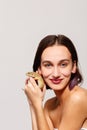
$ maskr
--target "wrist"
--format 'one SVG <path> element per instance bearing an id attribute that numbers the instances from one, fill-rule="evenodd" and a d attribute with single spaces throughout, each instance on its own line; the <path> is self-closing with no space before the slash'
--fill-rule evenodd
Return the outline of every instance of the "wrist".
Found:
<path id="1" fill-rule="evenodd" d="M 38 111 L 38 112 L 43 109 L 43 102 L 39 103 L 37 101 L 36 105 L 35 103 L 33 107 L 34 111 Z"/>

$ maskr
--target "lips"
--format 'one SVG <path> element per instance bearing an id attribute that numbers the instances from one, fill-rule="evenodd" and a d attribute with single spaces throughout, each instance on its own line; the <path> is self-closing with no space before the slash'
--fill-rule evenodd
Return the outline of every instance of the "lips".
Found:
<path id="1" fill-rule="evenodd" d="M 63 79 L 51 79 L 51 82 L 54 84 L 60 84 L 62 80 Z"/>

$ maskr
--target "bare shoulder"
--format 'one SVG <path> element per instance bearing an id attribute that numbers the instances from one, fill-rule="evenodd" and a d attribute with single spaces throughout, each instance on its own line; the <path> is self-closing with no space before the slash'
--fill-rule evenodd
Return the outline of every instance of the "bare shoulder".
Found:
<path id="1" fill-rule="evenodd" d="M 69 99 L 68 98 L 68 102 L 67 104 L 68 106 L 69 104 L 72 109 L 74 105 L 76 109 L 80 111 L 82 111 L 83 109 L 84 113 L 86 113 L 87 116 L 87 89 L 83 88 L 77 86 L 72 93 Z"/>
<path id="2" fill-rule="evenodd" d="M 79 87 L 80 86 L 77 86 L 73 93 L 71 97 L 72 100 L 79 103 L 82 102 L 87 102 L 87 89 Z"/>

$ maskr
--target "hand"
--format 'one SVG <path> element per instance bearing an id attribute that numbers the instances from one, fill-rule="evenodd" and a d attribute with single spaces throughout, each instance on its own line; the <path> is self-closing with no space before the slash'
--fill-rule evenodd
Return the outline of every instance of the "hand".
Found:
<path id="1" fill-rule="evenodd" d="M 42 101 L 43 101 L 46 89 L 46 88 L 45 84 L 43 89 L 40 89 L 35 80 L 31 77 L 30 78 L 26 80 L 25 90 L 24 88 L 24 90 L 27 97 L 30 105 L 31 105 L 32 103 L 33 107 L 38 107 L 38 105 L 42 105 Z"/>

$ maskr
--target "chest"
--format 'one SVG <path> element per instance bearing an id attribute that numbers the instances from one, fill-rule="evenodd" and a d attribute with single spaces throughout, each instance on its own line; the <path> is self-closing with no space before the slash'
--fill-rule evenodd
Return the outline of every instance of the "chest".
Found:
<path id="1" fill-rule="evenodd" d="M 52 110 L 49 114 L 52 122 L 55 128 L 59 128 L 57 127 L 59 126 L 64 113 L 63 107 L 61 106 L 57 107 L 57 108 Z"/>
<path id="2" fill-rule="evenodd" d="M 57 108 L 52 110 L 49 114 L 54 127 L 54 128 L 58 128 L 60 125 L 62 119 L 64 115 L 65 111 L 62 106 L 60 106 Z M 83 123 L 82 128 L 87 128 L 87 119 L 85 119 Z"/>

